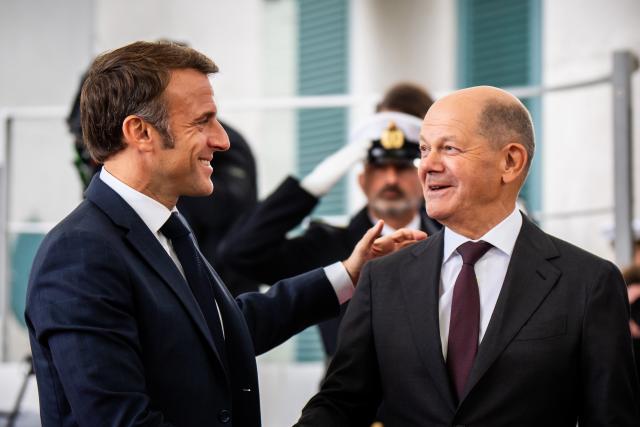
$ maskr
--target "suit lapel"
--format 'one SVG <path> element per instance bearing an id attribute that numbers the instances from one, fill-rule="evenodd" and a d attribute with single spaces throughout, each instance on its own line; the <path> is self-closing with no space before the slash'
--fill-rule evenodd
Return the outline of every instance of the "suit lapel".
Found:
<path id="1" fill-rule="evenodd" d="M 258 376 L 255 360 L 255 352 L 251 334 L 248 328 L 243 314 L 235 300 L 216 271 L 208 262 L 196 244 L 204 263 L 207 267 L 212 278 L 212 284 L 216 300 L 220 309 L 225 332 L 225 345 L 227 352 L 229 373 L 236 387 L 231 391 L 236 396 L 244 399 L 251 398 L 256 408 L 260 406 L 257 380 Z M 250 394 L 251 397 L 247 397 L 246 389 L 256 391 Z"/>
<path id="2" fill-rule="evenodd" d="M 126 239 L 141 256 L 156 272 L 162 278 L 164 283 L 171 289 L 196 324 L 208 344 L 213 351 L 219 363 L 224 367 L 218 351 L 215 346 L 204 317 L 184 278 L 179 271 L 174 263 L 149 229 L 132 208 L 112 189 L 108 186 L 96 175 L 93 179 L 85 194 L 86 198 L 96 205 L 119 226 L 127 230 Z"/>
<path id="3" fill-rule="evenodd" d="M 555 285 L 561 274 L 548 260 L 558 256 L 557 250 L 547 235 L 539 229 L 523 215 L 523 224 L 515 246 L 503 285 L 484 337 L 478 349 L 478 353 L 461 400 L 461 403 L 540 305 Z"/>
<path id="4" fill-rule="evenodd" d="M 204 256 L 199 247 L 192 234 L 193 239 L 199 254 L 207 269 L 212 279 L 212 285 L 215 298 L 219 306 L 225 329 L 225 341 L 228 342 L 230 337 L 238 335 L 250 337 L 251 335 L 246 325 L 243 314 L 239 308 L 234 298 L 229 291 L 221 278 L 207 260 Z M 244 329 L 239 333 L 236 331 L 229 333 L 232 330 L 238 328 Z"/>
<path id="5" fill-rule="evenodd" d="M 449 403 L 451 411 L 455 410 L 453 394 L 442 353 L 439 323 L 439 289 L 444 240 L 444 232 L 438 232 L 422 243 L 416 244 L 412 252 L 413 257 L 401 268 L 404 273 L 400 274 L 401 285 L 413 338 L 421 361 L 442 397 L 444 401 Z"/>

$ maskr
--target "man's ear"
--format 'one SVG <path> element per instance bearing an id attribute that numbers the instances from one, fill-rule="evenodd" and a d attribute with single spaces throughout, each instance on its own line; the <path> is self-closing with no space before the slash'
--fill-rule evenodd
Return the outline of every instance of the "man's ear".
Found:
<path id="1" fill-rule="evenodd" d="M 502 179 L 504 183 L 510 183 L 520 179 L 524 179 L 525 170 L 528 159 L 528 155 L 524 145 L 517 143 L 508 143 L 503 147 L 501 151 L 503 155 L 503 168 Z"/>
<path id="2" fill-rule="evenodd" d="M 124 120 L 122 126 L 122 130 L 125 144 L 140 151 L 145 152 L 152 151 L 154 147 L 153 140 L 153 129 L 151 125 L 141 118 L 135 115 L 129 115 Z"/>

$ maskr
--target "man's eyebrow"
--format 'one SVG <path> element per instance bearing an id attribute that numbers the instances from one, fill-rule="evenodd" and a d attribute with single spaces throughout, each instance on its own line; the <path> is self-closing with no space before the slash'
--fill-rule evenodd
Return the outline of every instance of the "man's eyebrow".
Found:
<path id="1" fill-rule="evenodd" d="M 437 138 L 433 141 L 430 143 L 445 141 L 457 141 L 457 137 L 454 135 L 444 135 L 446 136 L 441 136 Z M 420 141 L 424 143 L 429 143 L 421 133 L 420 137 Z"/>

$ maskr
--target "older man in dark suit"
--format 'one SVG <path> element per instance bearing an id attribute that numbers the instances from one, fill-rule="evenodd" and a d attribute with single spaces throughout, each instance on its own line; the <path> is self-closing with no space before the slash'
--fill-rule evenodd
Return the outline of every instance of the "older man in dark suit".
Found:
<path id="1" fill-rule="evenodd" d="M 47 426 L 260 426 L 260 412 L 255 357 L 313 323 L 338 313 L 340 304 L 349 298 L 352 291 L 350 277 L 355 279 L 369 252 L 369 244 L 382 227 L 373 228 L 347 261 L 279 282 L 267 294 L 247 293 L 234 300 L 214 270 L 203 257 L 189 227 L 175 207 L 180 195 L 204 196 L 213 192 L 211 160 L 215 152 L 229 149 L 229 139 L 217 119 L 217 109 L 208 75 L 218 70 L 211 60 L 195 50 L 174 44 L 137 42 L 96 58 L 84 84 L 81 103 L 83 133 L 92 157 L 105 165 L 86 190 L 86 200 L 47 235 L 35 259 L 28 290 L 26 314 L 39 392 L 42 425 Z"/>
<path id="2" fill-rule="evenodd" d="M 298 426 L 368 426 L 378 410 L 385 427 L 472 425 L 476 426 L 638 426 L 638 383 L 635 375 L 628 325 L 629 314 L 624 283 L 615 265 L 544 233 L 516 209 L 516 198 L 529 169 L 534 150 L 533 127 L 527 110 L 514 96 L 493 87 L 477 87 L 458 91 L 437 101 L 426 114 L 421 133 L 421 162 L 419 168 L 428 214 L 445 225 L 445 229 L 419 244 L 366 265 L 342 325 L 337 351 L 320 392 L 306 405 Z"/>

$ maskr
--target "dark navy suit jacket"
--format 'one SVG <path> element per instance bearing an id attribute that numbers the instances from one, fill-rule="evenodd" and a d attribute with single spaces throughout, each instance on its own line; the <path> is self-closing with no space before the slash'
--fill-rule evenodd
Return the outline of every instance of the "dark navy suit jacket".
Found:
<path id="1" fill-rule="evenodd" d="M 221 359 L 197 304 L 180 272 L 152 233 L 130 206 L 96 176 L 87 190 L 86 199 L 45 238 L 34 261 L 27 296 L 26 316 L 38 385 L 42 426 L 213 426 L 217 425 L 260 426 L 260 413 L 255 355 L 266 351 L 313 323 L 338 313 L 339 307 L 335 292 L 321 269 L 279 282 L 266 294 L 252 293 L 233 299 L 212 269 L 217 286 L 215 290 L 225 328 L 226 360 Z"/>

